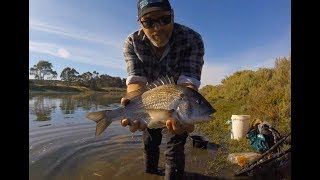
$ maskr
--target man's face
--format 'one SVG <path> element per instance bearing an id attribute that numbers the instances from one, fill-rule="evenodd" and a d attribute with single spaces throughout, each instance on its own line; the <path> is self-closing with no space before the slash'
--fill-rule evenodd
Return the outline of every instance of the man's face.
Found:
<path id="1" fill-rule="evenodd" d="M 155 11 L 147 14 L 141 17 L 139 21 L 142 28 L 144 32 L 153 45 L 157 47 L 161 47 L 165 46 L 168 42 L 172 34 L 174 21 L 173 20 L 174 16 L 173 15 L 173 11 Z"/>

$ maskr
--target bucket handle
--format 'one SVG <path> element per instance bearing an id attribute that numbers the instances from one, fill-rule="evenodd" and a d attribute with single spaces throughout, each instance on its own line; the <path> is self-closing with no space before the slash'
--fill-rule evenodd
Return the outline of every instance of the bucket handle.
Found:
<path id="1" fill-rule="evenodd" d="M 232 136 L 233 139 L 234 137 L 234 135 L 232 129 L 232 120 L 227 120 L 225 124 L 230 124 L 230 131 L 226 137 L 225 140 L 226 141 Z"/>

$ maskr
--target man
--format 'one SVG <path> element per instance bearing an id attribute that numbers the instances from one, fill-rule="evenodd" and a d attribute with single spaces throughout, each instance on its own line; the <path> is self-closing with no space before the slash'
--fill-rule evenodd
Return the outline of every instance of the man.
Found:
<path id="1" fill-rule="evenodd" d="M 193 30 L 187 27 L 174 22 L 174 13 L 168 0 L 138 0 L 138 19 L 141 29 L 129 35 L 125 41 L 124 46 L 124 57 L 127 67 L 128 76 L 126 81 L 128 93 L 139 89 L 155 80 L 163 76 L 173 77 L 176 83 L 197 90 L 200 85 L 201 72 L 203 64 L 204 48 L 203 42 L 201 36 Z M 166 163 L 165 168 L 165 179 L 182 179 L 184 173 L 185 161 L 184 147 L 188 134 L 194 130 L 194 125 L 182 125 L 174 118 L 170 118 L 165 122 L 169 133 L 166 133 L 167 138 L 165 154 Z M 120 121 L 122 126 L 129 126 L 130 131 L 134 132 L 138 130 L 143 131 L 145 169 L 146 173 L 158 174 L 159 148 L 162 138 L 162 129 L 149 129 L 145 123 L 131 119 L 125 119 Z M 121 102 L 124 106 L 129 100 L 122 98 Z"/>

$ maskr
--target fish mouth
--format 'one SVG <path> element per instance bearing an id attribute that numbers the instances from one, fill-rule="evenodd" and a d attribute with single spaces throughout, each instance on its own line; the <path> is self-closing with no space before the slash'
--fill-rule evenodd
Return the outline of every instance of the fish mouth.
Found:
<path id="1" fill-rule="evenodd" d="M 214 119 L 213 115 L 216 111 L 217 110 L 211 109 L 209 110 L 204 113 L 203 114 L 202 118 L 206 120 L 214 120 L 215 118 Z"/>
<path id="2" fill-rule="evenodd" d="M 215 118 L 209 115 L 205 116 L 202 116 L 198 119 L 201 119 L 201 121 L 211 121 L 215 119 Z"/>
<path id="3" fill-rule="evenodd" d="M 215 109 L 211 109 L 207 111 L 204 113 L 204 114 L 208 116 L 214 115 L 213 114 L 217 111 Z"/>

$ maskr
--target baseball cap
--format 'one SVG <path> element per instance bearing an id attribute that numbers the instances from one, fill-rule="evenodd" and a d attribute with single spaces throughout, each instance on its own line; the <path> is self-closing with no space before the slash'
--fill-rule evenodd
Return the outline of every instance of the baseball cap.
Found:
<path id="1" fill-rule="evenodd" d="M 150 12 L 160 10 L 171 10 L 171 6 L 168 0 L 138 0 L 137 9 L 138 7 L 138 19 L 139 19 L 144 15 Z"/>

